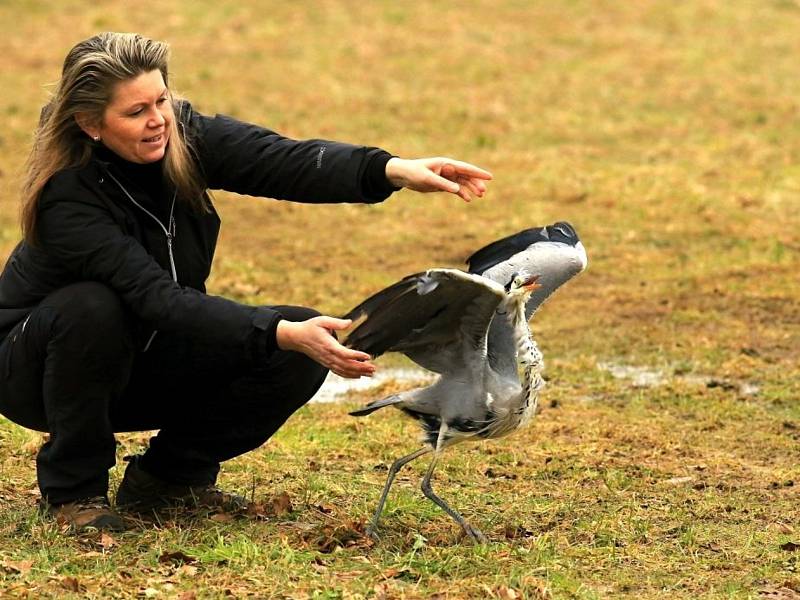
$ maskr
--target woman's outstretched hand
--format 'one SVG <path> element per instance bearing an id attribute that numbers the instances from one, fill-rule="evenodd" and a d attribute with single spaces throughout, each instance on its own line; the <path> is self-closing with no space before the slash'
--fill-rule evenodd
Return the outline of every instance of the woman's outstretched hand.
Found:
<path id="1" fill-rule="evenodd" d="M 276 331 L 276 338 L 279 349 L 301 352 L 338 375 L 347 378 L 356 378 L 373 375 L 376 368 L 368 354 L 347 348 L 339 343 L 333 335 L 333 331 L 346 329 L 351 324 L 350 320 L 341 319 L 325 316 L 319 316 L 303 321 L 296 322 L 285 320 L 279 321 Z"/>
<path id="2" fill-rule="evenodd" d="M 440 191 L 449 192 L 457 195 L 469 203 L 473 196 L 482 197 L 486 191 L 486 182 L 492 178 L 491 173 L 468 163 L 443 157 L 416 159 L 411 160 L 394 157 L 386 163 L 386 175 L 389 181 L 396 187 L 402 187 L 421 192 L 436 192 Z"/>

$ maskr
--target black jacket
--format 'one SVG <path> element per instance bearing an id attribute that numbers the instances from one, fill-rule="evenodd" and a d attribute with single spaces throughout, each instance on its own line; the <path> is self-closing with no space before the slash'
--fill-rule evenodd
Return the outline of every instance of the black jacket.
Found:
<path id="1" fill-rule="evenodd" d="M 142 347 L 155 331 L 182 331 L 237 353 L 246 362 L 263 360 L 275 347 L 275 331 L 280 315 L 270 308 L 249 306 L 205 293 L 205 282 L 210 272 L 220 221 L 208 198 L 209 212 L 200 213 L 177 200 L 170 220 L 171 189 L 164 198 L 152 198 L 153 191 L 133 180 L 118 158 L 99 146 L 87 166 L 59 171 L 47 183 L 40 197 L 38 219 L 38 245 L 20 242 L 9 257 L 0 279 L 0 340 L 48 294 L 61 287 L 80 281 L 100 281 L 116 291 L 135 317 Z M 195 112 L 188 103 L 182 103 L 176 117 L 195 148 L 199 166 L 209 189 L 222 189 L 243 194 L 315 203 L 383 201 L 394 190 L 385 178 L 385 164 L 392 156 L 380 149 L 320 140 L 295 141 L 266 129 L 223 116 L 207 117 Z"/>

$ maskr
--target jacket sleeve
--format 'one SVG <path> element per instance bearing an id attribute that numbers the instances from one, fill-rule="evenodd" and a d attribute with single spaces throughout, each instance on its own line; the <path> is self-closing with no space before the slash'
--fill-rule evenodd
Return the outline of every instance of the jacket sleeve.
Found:
<path id="1" fill-rule="evenodd" d="M 226 190 L 242 194 L 311 203 L 357 202 L 372 203 L 383 201 L 396 189 L 385 178 L 385 166 L 392 155 L 382 149 L 317 139 L 293 140 L 268 129 L 224 116 L 208 117 L 195 112 L 187 101 L 178 106 L 179 118 L 184 125 L 187 136 L 194 147 L 209 188 Z"/>
<path id="2" fill-rule="evenodd" d="M 158 330 L 187 332 L 198 339 L 216 344 L 230 352 L 239 353 L 241 360 L 251 363 L 262 362 L 275 348 L 275 328 L 282 315 L 265 307 L 246 306 L 224 298 L 205 294 L 193 289 L 181 287 L 161 268 L 136 239 L 125 234 L 102 205 L 92 201 L 92 192 L 86 190 L 86 198 L 60 197 L 56 190 L 62 187 L 51 179 L 50 192 L 43 194 L 38 220 L 38 236 L 43 250 L 58 260 L 76 279 L 102 282 L 117 292 L 136 317 Z M 64 189 L 76 189 L 65 184 Z"/>

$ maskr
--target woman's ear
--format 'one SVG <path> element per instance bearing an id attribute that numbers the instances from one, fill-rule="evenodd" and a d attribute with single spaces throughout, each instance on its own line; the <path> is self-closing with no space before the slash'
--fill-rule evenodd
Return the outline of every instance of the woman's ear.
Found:
<path id="1" fill-rule="evenodd" d="M 96 141 L 99 141 L 100 137 L 100 129 L 96 121 L 89 117 L 88 113 L 80 112 L 75 114 L 75 119 L 79 127 L 91 138 Z"/>

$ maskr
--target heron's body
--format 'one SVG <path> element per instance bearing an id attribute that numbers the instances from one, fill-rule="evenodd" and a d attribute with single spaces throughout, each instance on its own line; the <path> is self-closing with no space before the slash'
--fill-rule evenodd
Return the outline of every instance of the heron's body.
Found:
<path id="1" fill-rule="evenodd" d="M 366 300 L 347 315 L 358 323 L 345 344 L 376 356 L 388 351 L 402 352 L 421 366 L 440 375 L 431 385 L 380 399 L 350 414 L 361 416 L 391 405 L 421 422 L 425 447 L 400 459 L 393 465 L 371 527 L 375 526 L 395 473 L 407 462 L 432 450 L 436 455 L 422 484 L 426 495 L 449 513 L 473 538 L 486 539 L 430 490 L 430 478 L 440 450 L 461 441 L 500 438 L 524 426 L 535 413 L 539 393 L 544 386 L 542 356 L 527 324 L 534 311 L 554 290 L 586 267 L 586 254 L 573 228 L 564 222 L 549 227 L 527 230 L 489 245 L 470 256 L 470 273 L 449 269 L 433 269 L 408 277 Z"/>
<path id="2" fill-rule="evenodd" d="M 410 416 L 420 421 L 424 431 L 424 441 L 434 447 L 444 425 L 443 448 L 461 441 L 502 437 L 525 425 L 535 413 L 539 392 L 545 384 L 541 375 L 543 364 L 542 357 L 528 329 L 526 320 L 520 316 L 525 304 L 514 299 L 501 303 L 497 318 L 509 318 L 516 338 L 518 364 L 522 374 L 521 381 L 509 380 L 494 370 L 484 353 L 473 354 L 468 351 L 460 354 L 476 358 L 475 365 L 465 365 L 459 370 L 443 374 L 430 386 L 400 393 L 377 403 L 389 402 Z M 368 405 L 365 411 L 377 408 Z"/>

